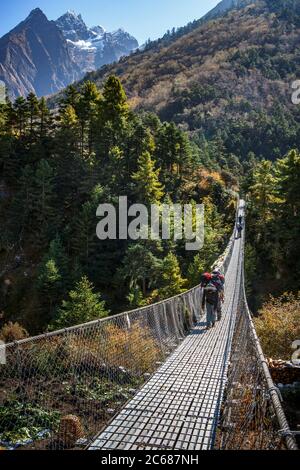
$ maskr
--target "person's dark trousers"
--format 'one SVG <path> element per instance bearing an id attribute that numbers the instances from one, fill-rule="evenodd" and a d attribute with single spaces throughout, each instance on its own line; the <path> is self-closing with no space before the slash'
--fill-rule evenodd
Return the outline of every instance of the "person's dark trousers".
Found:
<path id="1" fill-rule="evenodd" d="M 209 304 L 207 301 L 206 303 L 206 307 L 207 325 L 209 327 L 214 326 L 216 321 L 216 309 L 215 305 Z"/>
<path id="2" fill-rule="evenodd" d="M 219 298 L 218 302 L 217 311 L 217 320 L 220 321 L 222 317 L 222 302 L 220 298 Z"/>

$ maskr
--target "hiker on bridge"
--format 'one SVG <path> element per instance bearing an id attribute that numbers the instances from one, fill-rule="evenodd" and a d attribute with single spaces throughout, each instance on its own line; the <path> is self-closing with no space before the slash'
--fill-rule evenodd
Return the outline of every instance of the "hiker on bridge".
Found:
<path id="1" fill-rule="evenodd" d="M 214 284 L 218 291 L 218 295 L 217 316 L 217 321 L 220 321 L 222 317 L 222 305 L 224 302 L 224 290 L 225 278 L 220 271 L 221 270 L 214 270 L 212 274 L 212 283 Z"/>
<path id="2" fill-rule="evenodd" d="M 239 223 L 237 225 L 237 232 L 238 234 L 237 239 L 240 239 L 242 237 L 243 225 Z"/>
<path id="3" fill-rule="evenodd" d="M 218 297 L 216 301 L 216 305 L 214 313 L 214 321 L 209 320 L 212 314 L 210 305 L 206 303 L 208 318 L 207 322 L 209 326 L 217 321 L 220 321 L 222 317 L 222 304 L 224 301 L 224 290 L 225 278 L 222 274 L 220 270 L 216 269 L 212 273 L 204 273 L 201 278 L 201 287 L 204 289 L 203 294 L 203 308 L 205 307 L 205 303 L 207 299 L 205 299 L 206 288 L 211 284 L 216 288 Z M 210 295 L 211 290 L 209 287 L 208 291 L 209 293 L 207 297 L 211 296 Z"/>
<path id="4" fill-rule="evenodd" d="M 217 288 L 211 280 L 204 288 L 203 293 L 202 306 L 203 310 L 206 306 L 207 326 L 207 330 L 215 326 L 216 321 L 218 304 L 219 300 L 219 293 Z"/>

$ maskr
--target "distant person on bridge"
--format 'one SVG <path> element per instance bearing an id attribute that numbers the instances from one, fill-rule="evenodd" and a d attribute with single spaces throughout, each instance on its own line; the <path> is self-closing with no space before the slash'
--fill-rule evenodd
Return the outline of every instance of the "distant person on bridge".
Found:
<path id="1" fill-rule="evenodd" d="M 203 310 L 206 306 L 207 324 L 207 330 L 215 326 L 219 299 L 219 292 L 217 288 L 211 280 L 204 288 L 203 293 L 202 306 Z"/>
<path id="2" fill-rule="evenodd" d="M 240 239 L 242 237 L 243 225 L 239 223 L 237 225 L 237 232 L 238 234 L 237 239 Z"/>

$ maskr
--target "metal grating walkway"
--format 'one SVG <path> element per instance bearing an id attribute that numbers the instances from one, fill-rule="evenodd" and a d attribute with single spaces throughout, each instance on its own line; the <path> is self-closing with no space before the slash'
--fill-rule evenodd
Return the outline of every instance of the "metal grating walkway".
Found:
<path id="1" fill-rule="evenodd" d="M 239 295 L 241 271 L 241 240 L 235 240 L 232 257 L 226 276 L 226 300 L 223 310 L 223 318 L 213 330 L 205 331 L 205 321 L 197 325 L 189 335 L 146 384 L 90 446 L 90 450 L 207 450 L 213 448 L 222 400 L 226 382 L 228 364 Z"/>

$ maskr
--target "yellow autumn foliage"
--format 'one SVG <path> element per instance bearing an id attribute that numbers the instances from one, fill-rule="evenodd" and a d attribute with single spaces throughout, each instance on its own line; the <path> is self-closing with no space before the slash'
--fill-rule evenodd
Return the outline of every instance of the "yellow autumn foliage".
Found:
<path id="1" fill-rule="evenodd" d="M 291 346 L 295 340 L 300 340 L 300 292 L 296 295 L 286 293 L 278 298 L 271 297 L 263 306 L 259 313 L 259 317 L 255 319 L 255 324 L 257 332 L 261 341 L 264 353 L 267 357 L 271 357 L 275 359 L 280 359 L 290 360 L 293 353 Z"/>
<path id="2" fill-rule="evenodd" d="M 105 329 L 105 333 L 107 346 L 104 352 L 100 347 L 100 352 L 103 356 L 110 366 L 123 367 L 128 370 L 139 373 L 152 372 L 155 370 L 157 361 L 161 359 L 161 352 L 158 344 L 148 328 L 140 326 L 138 321 L 127 330 L 123 328 L 120 328 L 112 324 L 108 325 Z"/>

